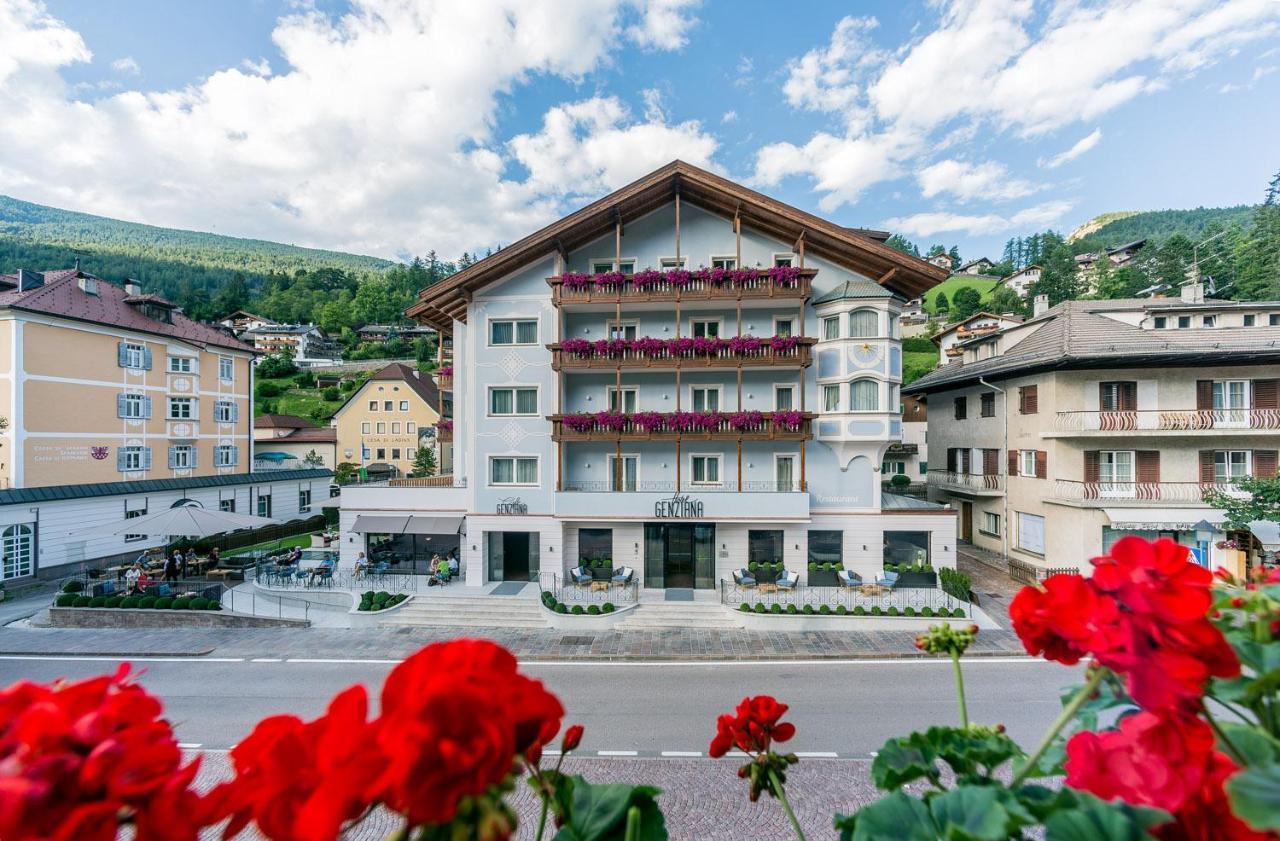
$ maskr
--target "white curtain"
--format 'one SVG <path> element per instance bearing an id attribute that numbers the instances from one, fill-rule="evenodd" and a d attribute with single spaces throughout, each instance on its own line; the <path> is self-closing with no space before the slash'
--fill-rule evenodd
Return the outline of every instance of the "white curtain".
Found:
<path id="1" fill-rule="evenodd" d="M 850 337 L 857 338 L 874 337 L 879 335 L 879 314 L 873 310 L 859 310 L 850 314 Z"/>
<path id="2" fill-rule="evenodd" d="M 503 322 L 499 321 L 491 323 L 491 344 L 497 345 L 504 344 L 512 344 L 514 337 L 514 326 L 512 322 Z"/>
<path id="3" fill-rule="evenodd" d="M 512 484 L 514 477 L 514 461 L 511 459 L 494 459 L 491 463 L 491 482 L 495 484 Z"/>
<path id="4" fill-rule="evenodd" d="M 520 389 L 516 391 L 516 412 L 519 414 L 537 414 L 537 389 Z"/>
<path id="5" fill-rule="evenodd" d="M 496 389 L 491 392 L 491 414 L 500 415 L 511 414 L 513 410 L 513 395 L 511 390 L 507 389 Z"/>
<path id="6" fill-rule="evenodd" d="M 875 380 L 855 380 L 850 387 L 850 410 L 855 411 L 878 411 L 879 384 Z"/>
<path id="7" fill-rule="evenodd" d="M 516 479 L 518 484 L 536 484 L 538 480 L 538 463 L 536 459 L 528 458 L 522 458 L 517 460 L 516 465 Z"/>

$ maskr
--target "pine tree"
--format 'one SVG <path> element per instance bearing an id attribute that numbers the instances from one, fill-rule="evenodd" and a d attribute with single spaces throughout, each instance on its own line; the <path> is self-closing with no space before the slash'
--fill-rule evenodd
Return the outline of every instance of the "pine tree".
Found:
<path id="1" fill-rule="evenodd" d="M 957 246 L 953 245 L 947 252 L 951 258 L 953 271 L 957 269 L 962 263 L 961 257 Z"/>
<path id="2" fill-rule="evenodd" d="M 941 313 L 948 312 L 950 307 L 949 301 L 945 293 L 939 291 L 933 301 L 934 311 Z"/>
<path id="3" fill-rule="evenodd" d="M 1064 301 L 1076 299 L 1080 293 L 1080 283 L 1077 276 L 1075 260 L 1070 248 L 1065 243 L 1059 242 L 1041 261 L 1043 271 L 1039 279 L 1032 287 L 1030 293 L 1032 297 L 1042 294 L 1047 295 L 1049 305 L 1054 306 Z"/>
<path id="4" fill-rule="evenodd" d="M 418 447 L 410 474 L 411 478 L 422 478 L 434 476 L 436 472 L 436 463 L 433 448 L 428 445 Z"/>
<path id="5" fill-rule="evenodd" d="M 894 234 L 886 240 L 885 244 L 894 249 L 909 255 L 919 257 L 919 251 L 916 245 L 899 234 Z"/>

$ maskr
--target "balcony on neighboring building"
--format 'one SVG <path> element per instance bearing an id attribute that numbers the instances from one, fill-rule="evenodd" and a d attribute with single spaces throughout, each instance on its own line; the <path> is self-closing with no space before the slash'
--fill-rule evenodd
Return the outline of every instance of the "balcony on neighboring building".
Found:
<path id="1" fill-rule="evenodd" d="M 451 443 L 454 439 L 453 421 L 450 419 L 443 419 L 436 424 L 437 434 L 437 440 L 442 443 Z"/>
<path id="2" fill-rule="evenodd" d="M 436 381 L 438 389 L 442 391 L 450 391 L 453 387 L 453 370 L 452 366 L 442 366 L 436 373 Z"/>
<path id="3" fill-rule="evenodd" d="M 1053 429 L 1043 433 L 1048 437 L 1095 436 L 1123 435 L 1138 436 L 1149 434 L 1174 435 L 1212 435 L 1228 431 L 1280 433 L 1280 409 L 1241 409 L 1164 409 L 1113 411 L 1065 411 L 1056 413 Z"/>
<path id="4" fill-rule="evenodd" d="M 978 474 L 941 470 L 929 470 L 927 477 L 928 486 L 975 496 L 998 496 L 1003 494 L 1004 486 L 1004 477 L 997 473 Z"/>
<path id="5" fill-rule="evenodd" d="M 558 442 L 589 441 L 628 442 L 694 440 L 753 441 L 803 441 L 812 437 L 811 424 L 815 414 L 795 411 L 764 412 L 746 411 L 742 412 L 641 412 L 626 414 L 608 412 L 552 415 L 547 418 L 553 425 L 552 439 Z"/>
<path id="6" fill-rule="evenodd" d="M 592 275 L 568 273 L 546 279 L 553 291 L 553 301 L 556 306 L 587 304 L 632 304 L 707 301 L 733 302 L 738 301 L 804 300 L 810 296 L 812 279 L 818 270 L 787 267 L 770 268 L 673 270 L 661 271 L 648 270 L 629 274 L 613 272 Z"/>
<path id="7" fill-rule="evenodd" d="M 652 338 L 601 340 L 593 342 L 583 339 L 571 339 L 547 345 L 552 355 L 552 369 L 558 371 L 633 369 L 654 371 L 783 367 L 788 368 L 806 368 L 812 363 L 812 347 L 818 340 L 810 337 L 763 337 L 741 336 L 727 339 L 707 338 Z"/>
<path id="8" fill-rule="evenodd" d="M 1057 479 L 1054 486 L 1053 501 L 1072 503 L 1083 507 L 1173 505 L 1204 505 L 1207 493 L 1216 492 L 1241 498 L 1248 496 L 1231 482 L 1167 482 L 1101 481 L 1091 482 Z"/>
<path id="9" fill-rule="evenodd" d="M 959 345 L 952 345 L 944 349 L 945 355 L 949 358 L 955 358 L 963 356 L 964 352 L 964 348 Z"/>

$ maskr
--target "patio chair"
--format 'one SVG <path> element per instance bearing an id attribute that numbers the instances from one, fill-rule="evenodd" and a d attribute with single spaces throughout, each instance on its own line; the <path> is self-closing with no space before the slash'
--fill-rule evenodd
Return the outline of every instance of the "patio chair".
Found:
<path id="1" fill-rule="evenodd" d="M 746 568 L 733 570 L 733 579 L 736 584 L 741 587 L 755 587 L 757 583 L 755 579 Z"/>
<path id="2" fill-rule="evenodd" d="M 331 587 L 333 582 L 333 567 L 325 567 L 320 570 L 319 577 L 319 584 L 325 586 Z"/>
<path id="3" fill-rule="evenodd" d="M 842 569 L 837 572 L 837 578 L 840 585 L 846 588 L 854 588 L 863 585 L 863 580 L 860 575 L 850 570 Z"/>
<path id="4" fill-rule="evenodd" d="M 634 570 L 628 566 L 623 566 L 615 572 L 611 578 L 612 583 L 624 585 L 630 583 L 634 575 Z"/>
<path id="5" fill-rule="evenodd" d="M 785 590 L 794 590 L 799 582 L 799 576 L 795 571 L 787 570 L 775 581 L 777 588 Z"/>
<path id="6" fill-rule="evenodd" d="M 592 581 L 592 577 L 591 573 L 581 566 L 569 569 L 569 575 L 573 583 L 581 586 L 588 584 Z"/>
<path id="7" fill-rule="evenodd" d="M 892 589 L 896 587 L 900 575 L 896 572 L 885 572 L 883 577 L 877 580 L 876 583 L 878 586 L 885 587 Z"/>

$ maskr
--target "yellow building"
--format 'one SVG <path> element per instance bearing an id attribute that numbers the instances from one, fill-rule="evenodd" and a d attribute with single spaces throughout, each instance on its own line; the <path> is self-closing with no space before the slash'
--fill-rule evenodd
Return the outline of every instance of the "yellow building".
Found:
<path id="1" fill-rule="evenodd" d="M 251 367 L 255 350 L 219 329 L 190 319 L 179 308 L 159 296 L 143 294 L 134 282 L 119 287 L 75 269 L 39 273 L 24 270 L 0 277 L 0 414 L 8 423 L 0 438 L 0 487 L 17 488 L 213 476 L 246 472 L 251 466 Z"/>
<path id="2" fill-rule="evenodd" d="M 337 430 L 338 461 L 358 464 L 375 472 L 388 472 L 403 477 L 410 472 L 419 447 L 434 445 L 435 426 L 440 418 L 440 393 L 431 376 L 401 363 L 393 363 L 378 371 L 358 389 L 334 415 L 333 423 Z"/>

